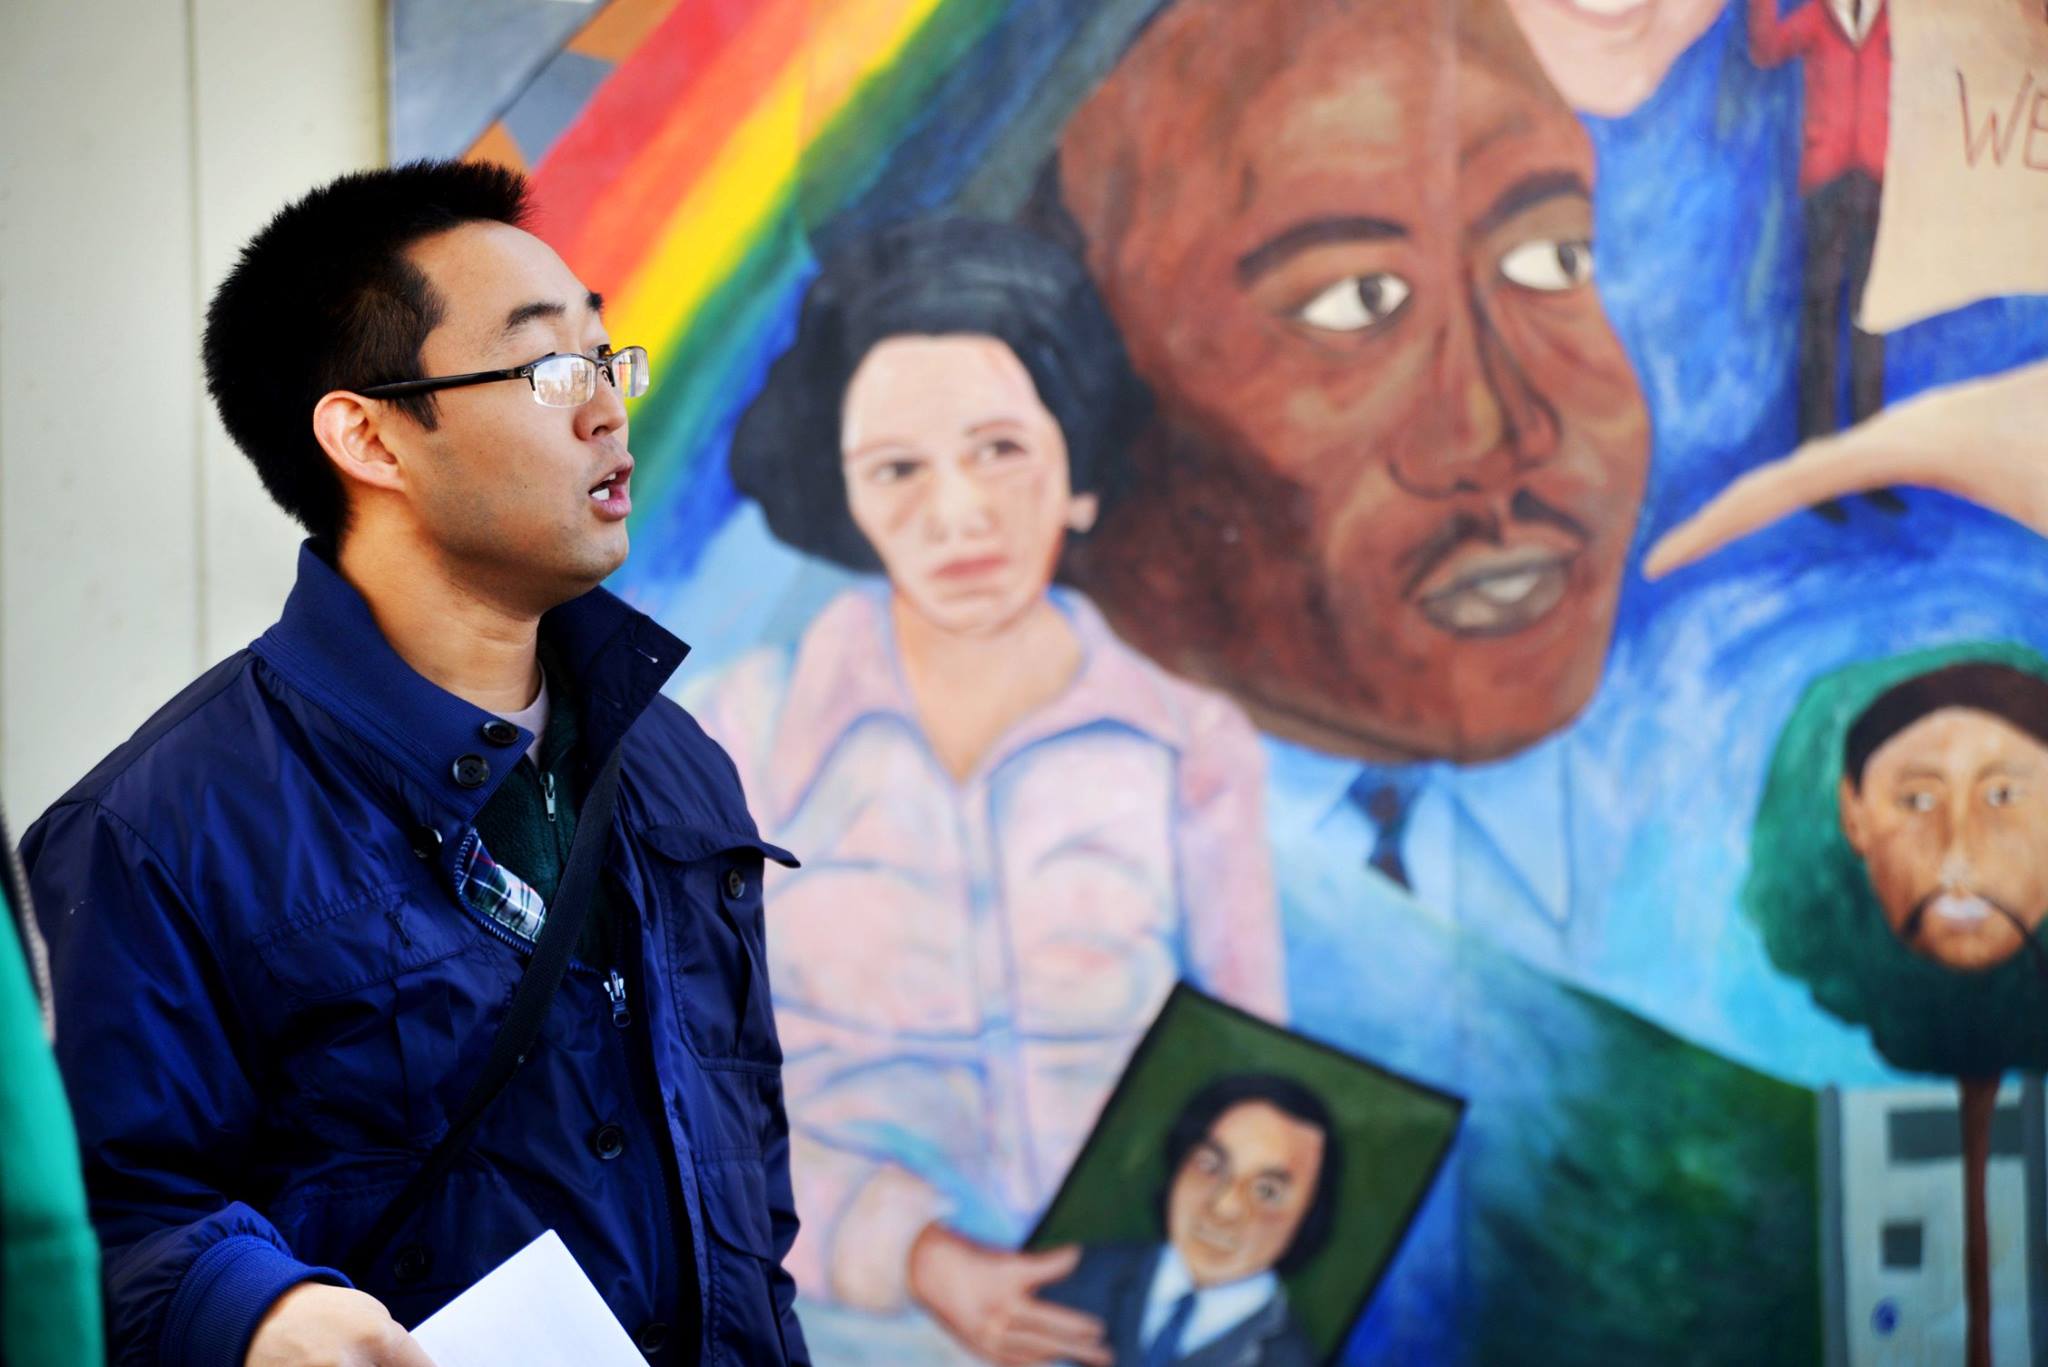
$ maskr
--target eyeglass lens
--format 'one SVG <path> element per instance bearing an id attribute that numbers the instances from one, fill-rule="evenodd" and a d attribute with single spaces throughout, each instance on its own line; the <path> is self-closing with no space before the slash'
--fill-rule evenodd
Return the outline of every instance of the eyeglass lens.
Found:
<path id="1" fill-rule="evenodd" d="M 547 406 L 578 407 L 593 398 L 600 365 L 586 356 L 569 354 L 550 357 L 536 365 L 532 373 L 533 390 L 537 400 Z M 635 346 L 607 356 L 603 364 L 610 369 L 621 397 L 630 398 L 642 396 L 649 387 L 645 349 Z"/>
<path id="2" fill-rule="evenodd" d="M 612 371 L 619 391 L 624 398 L 640 397 L 646 393 L 649 385 L 648 362 L 646 350 L 638 346 L 630 346 L 614 354 L 611 359 Z"/>
<path id="3" fill-rule="evenodd" d="M 535 366 L 531 377 L 536 398 L 544 405 L 559 407 L 578 407 L 594 396 L 595 364 L 583 356 L 562 355 L 548 358 Z"/>

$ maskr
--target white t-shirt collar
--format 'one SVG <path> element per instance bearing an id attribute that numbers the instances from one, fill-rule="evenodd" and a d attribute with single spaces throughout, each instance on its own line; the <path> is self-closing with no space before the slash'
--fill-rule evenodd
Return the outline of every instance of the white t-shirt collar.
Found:
<path id="1" fill-rule="evenodd" d="M 546 676 L 543 669 L 539 691 L 533 702 L 517 712 L 499 713 L 502 718 L 530 732 L 534 737 L 525 754 L 538 766 L 540 762 L 540 753 L 550 714 L 550 702 Z"/>

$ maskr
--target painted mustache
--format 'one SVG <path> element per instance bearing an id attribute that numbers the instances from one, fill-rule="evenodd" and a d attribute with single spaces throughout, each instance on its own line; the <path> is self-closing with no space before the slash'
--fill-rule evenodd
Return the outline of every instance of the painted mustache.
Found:
<path id="1" fill-rule="evenodd" d="M 2038 974 L 2048 980 L 2048 952 L 2017 913 L 1993 897 L 1982 893 L 1972 893 L 1960 896 L 1937 888 L 1916 902 L 1899 928 L 1899 937 L 1907 946 L 1917 948 L 1917 942 L 1925 928 L 1926 917 L 1945 899 L 1984 909 L 1976 915 L 1981 917 L 1998 916 L 2010 923 L 2027 949 Z M 1966 915 L 1958 919 L 1974 919 Z"/>
<path id="2" fill-rule="evenodd" d="M 1403 557 L 1412 565 L 1403 581 L 1402 596 L 1412 596 L 1439 567 L 1469 544 L 1501 546 L 1506 530 L 1499 517 L 1462 512 L 1453 515 L 1431 536 Z M 1546 526 L 1564 532 L 1582 547 L 1594 538 L 1591 529 L 1570 514 L 1525 489 L 1513 494 L 1508 510 L 1508 524 Z"/>

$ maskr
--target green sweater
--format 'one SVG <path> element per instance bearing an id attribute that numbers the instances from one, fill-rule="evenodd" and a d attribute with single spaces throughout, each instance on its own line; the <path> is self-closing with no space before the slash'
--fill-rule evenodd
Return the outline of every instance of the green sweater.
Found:
<path id="1" fill-rule="evenodd" d="M 11 837 L 0 822 L 0 1361 L 11 1367 L 73 1367 L 104 1362 L 97 1242 L 89 1224 L 75 1132 L 46 1032 L 44 1000 L 38 990 L 41 962 Z"/>
<path id="2" fill-rule="evenodd" d="M 561 670 L 548 667 L 549 718 L 538 752 L 538 764 L 523 756 L 475 818 L 477 830 L 490 857 L 536 890 L 545 902 L 553 903 L 575 834 L 583 787 L 578 778 L 579 725 L 577 700 L 563 687 Z M 600 879 L 576 951 L 576 958 L 589 967 L 605 970 L 617 967 L 613 912 Z"/>

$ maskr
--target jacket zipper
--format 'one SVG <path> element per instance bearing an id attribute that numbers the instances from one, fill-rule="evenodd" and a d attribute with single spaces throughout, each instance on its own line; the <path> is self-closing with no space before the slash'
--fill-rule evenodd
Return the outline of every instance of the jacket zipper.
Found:
<path id="1" fill-rule="evenodd" d="M 536 943 L 516 934 L 486 914 L 473 908 L 464 897 L 456 894 L 451 897 L 461 913 L 505 944 L 529 956 L 535 951 Z M 601 977 L 600 971 L 572 955 L 567 966 L 570 971 Z M 459 867 L 468 854 L 469 842 L 481 839 L 473 829 L 459 849 L 456 862 Z M 620 991 L 623 997 L 623 983 Z"/>
<path id="2" fill-rule="evenodd" d="M 611 1001 L 612 1022 L 616 1028 L 625 1029 L 631 1024 L 631 1014 L 627 1002 L 625 981 L 616 967 L 611 970 L 605 984 L 605 990 Z"/>
<path id="3" fill-rule="evenodd" d="M 555 779 L 552 771 L 545 771 L 542 775 L 542 792 L 547 820 L 553 824 L 557 818 L 557 809 Z"/>
<path id="4" fill-rule="evenodd" d="M 486 915 L 476 911 L 458 897 L 457 903 L 465 915 L 507 945 L 529 956 L 533 953 L 536 947 L 535 942 L 524 938 L 507 929 Z M 572 956 L 567 965 L 567 970 L 593 976 L 599 975 L 599 970 Z"/>

